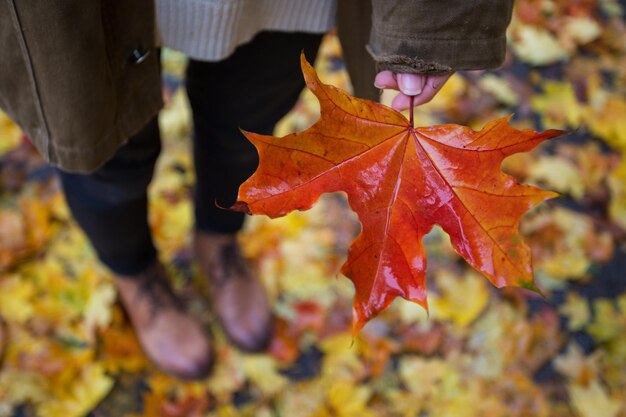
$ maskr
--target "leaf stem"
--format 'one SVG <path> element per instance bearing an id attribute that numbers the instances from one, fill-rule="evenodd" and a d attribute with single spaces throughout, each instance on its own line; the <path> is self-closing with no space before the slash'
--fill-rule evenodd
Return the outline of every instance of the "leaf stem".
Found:
<path id="1" fill-rule="evenodd" d="M 410 122 L 411 128 L 414 128 L 414 100 L 415 96 L 410 96 L 410 104 L 409 108 L 410 116 Z"/>

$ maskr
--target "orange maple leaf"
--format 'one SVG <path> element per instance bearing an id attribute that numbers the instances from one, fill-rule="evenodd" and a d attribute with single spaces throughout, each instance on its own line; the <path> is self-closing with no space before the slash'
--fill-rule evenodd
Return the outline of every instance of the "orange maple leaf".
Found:
<path id="1" fill-rule="evenodd" d="M 351 208 L 357 213 L 363 229 L 352 244 L 341 272 L 353 281 L 356 290 L 354 303 L 355 331 L 399 296 L 427 307 L 425 279 L 426 259 L 422 239 L 437 223 L 447 232 L 456 251 L 496 286 L 518 286 L 533 288 L 530 250 L 521 240 L 518 229 L 521 217 L 528 209 L 557 194 L 519 183 L 514 178 L 499 171 L 502 160 L 511 154 L 530 150 L 546 139 L 563 134 L 555 129 L 543 132 L 514 130 L 505 118 L 490 122 L 478 133 L 467 127 L 452 124 L 417 128 L 400 113 L 378 103 L 353 97 L 335 87 L 321 83 L 314 70 L 302 55 L 301 62 L 307 86 L 318 98 L 321 108 L 320 120 L 307 130 L 280 138 L 243 132 L 257 148 L 260 158 L 259 168 L 240 188 L 235 210 L 278 217 L 295 210 L 308 210 L 323 192 L 345 191 Z"/>

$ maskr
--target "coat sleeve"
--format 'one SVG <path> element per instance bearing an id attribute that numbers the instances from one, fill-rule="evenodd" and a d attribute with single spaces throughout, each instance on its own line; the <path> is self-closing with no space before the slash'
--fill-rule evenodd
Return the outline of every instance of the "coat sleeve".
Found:
<path id="1" fill-rule="evenodd" d="M 367 49 L 376 62 L 378 70 L 390 70 L 394 72 L 413 73 L 437 73 L 461 70 L 487 69 L 499 66 L 504 59 L 506 44 L 505 32 L 511 18 L 514 0 L 372 0 L 372 25 Z"/>

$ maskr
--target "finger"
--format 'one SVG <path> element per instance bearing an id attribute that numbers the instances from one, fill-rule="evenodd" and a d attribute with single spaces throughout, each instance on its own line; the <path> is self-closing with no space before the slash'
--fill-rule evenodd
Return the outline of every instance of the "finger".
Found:
<path id="1" fill-rule="evenodd" d="M 377 74 L 374 81 L 374 84 L 376 87 L 381 89 L 384 88 L 398 89 L 398 85 L 396 79 L 394 75 L 391 71 L 382 71 Z"/>
<path id="2" fill-rule="evenodd" d="M 430 102 L 435 96 L 438 92 L 440 88 L 438 89 L 434 89 L 431 84 L 427 84 L 422 93 L 414 98 L 414 106 L 416 106 L 424 104 Z"/>
<path id="3" fill-rule="evenodd" d="M 416 96 L 422 93 L 426 83 L 427 76 L 420 74 L 401 73 L 397 75 L 397 80 L 398 88 L 401 92 L 407 96 Z"/>
<path id="4" fill-rule="evenodd" d="M 430 75 L 426 77 L 425 85 L 422 91 L 419 95 L 414 96 L 413 106 L 418 106 L 430 102 L 442 88 L 447 80 L 451 77 L 452 74 L 443 74 L 441 75 Z M 410 98 L 405 94 L 401 93 L 396 96 L 392 102 L 392 108 L 399 110 L 405 110 L 409 108 L 410 104 Z"/>
<path id="5" fill-rule="evenodd" d="M 438 90 L 442 88 L 443 86 L 452 75 L 452 73 L 447 73 L 449 74 L 430 75 L 427 83 L 429 86 L 430 84 L 433 89 Z"/>
<path id="6" fill-rule="evenodd" d="M 394 98 L 391 103 L 391 107 L 396 110 L 399 111 L 405 110 L 409 108 L 410 104 L 410 97 L 402 93 L 398 93 Z"/>
<path id="7" fill-rule="evenodd" d="M 440 75 L 429 75 L 425 86 L 421 94 L 415 97 L 414 104 L 416 106 L 430 102 L 442 88 L 447 80 L 449 79 L 452 74 L 444 74 Z"/>

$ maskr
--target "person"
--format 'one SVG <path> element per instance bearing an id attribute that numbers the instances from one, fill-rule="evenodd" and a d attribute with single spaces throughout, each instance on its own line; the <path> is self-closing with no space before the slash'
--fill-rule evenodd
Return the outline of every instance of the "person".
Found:
<path id="1" fill-rule="evenodd" d="M 292 108 L 304 84 L 297 59 L 301 51 L 313 62 L 323 34 L 336 25 L 356 95 L 376 99 L 376 87 L 399 90 L 391 106 L 397 109 L 407 108 L 412 95 L 416 106 L 430 100 L 454 71 L 498 67 L 505 56 L 505 30 L 512 14 L 512 0 L 443 1 L 427 0 L 224 0 L 201 1 L 165 0 L 120 0 L 41 2 L 0 1 L 0 105 L 28 134 L 44 157 L 59 168 L 59 175 L 71 212 L 90 240 L 101 261 L 113 271 L 119 295 L 146 354 L 163 370 L 182 379 L 206 377 L 214 360 L 211 339 L 187 312 L 171 289 L 151 237 L 147 219 L 147 189 L 160 149 L 157 115 L 161 105 L 159 45 L 181 50 L 190 56 L 186 74 L 186 87 L 193 115 L 193 154 L 196 173 L 194 247 L 201 271 L 210 284 L 215 313 L 231 342 L 244 350 L 255 351 L 265 348 L 271 335 L 271 307 L 259 279 L 241 254 L 235 235 L 245 221 L 243 215 L 217 208 L 233 202 L 239 185 L 254 171 L 259 157 L 237 128 L 270 135 L 277 121 Z"/>

